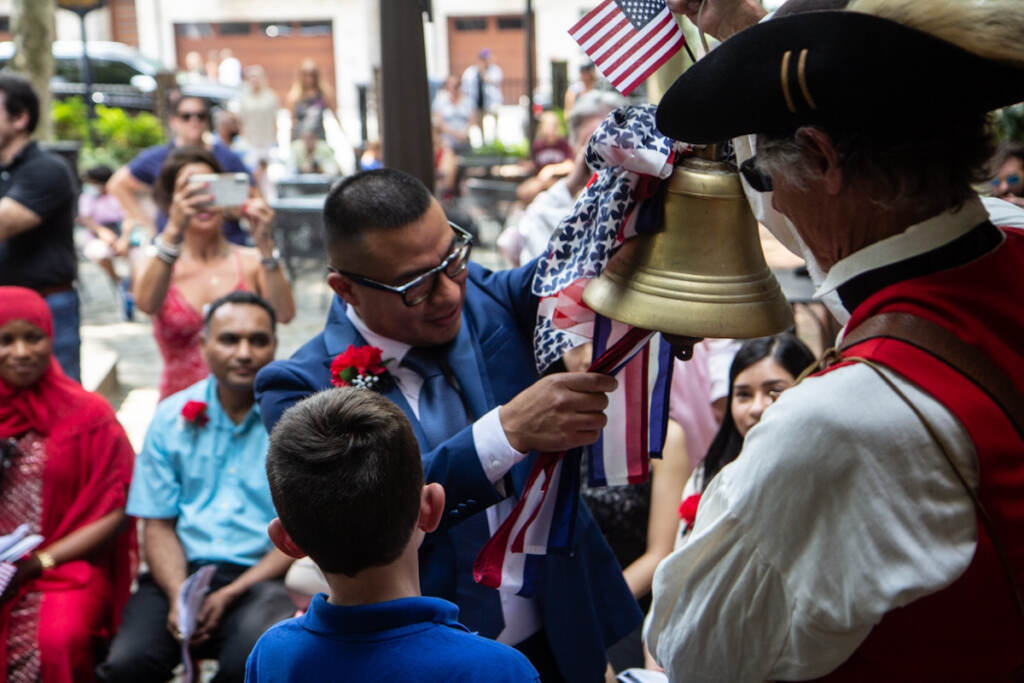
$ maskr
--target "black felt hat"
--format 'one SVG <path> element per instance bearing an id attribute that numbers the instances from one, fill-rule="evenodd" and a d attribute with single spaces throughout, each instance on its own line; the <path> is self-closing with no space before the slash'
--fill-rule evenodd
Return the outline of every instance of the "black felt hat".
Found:
<path id="1" fill-rule="evenodd" d="M 858 12 L 820 11 L 787 16 L 762 22 L 731 37 L 681 75 L 662 98 L 657 111 L 657 127 L 668 137 L 691 143 L 711 143 L 750 133 L 785 133 L 807 124 L 910 131 L 916 126 L 928 126 L 936 117 L 957 118 L 985 112 L 1024 100 L 1024 68 L 987 59 L 944 40 L 893 21 Z"/>

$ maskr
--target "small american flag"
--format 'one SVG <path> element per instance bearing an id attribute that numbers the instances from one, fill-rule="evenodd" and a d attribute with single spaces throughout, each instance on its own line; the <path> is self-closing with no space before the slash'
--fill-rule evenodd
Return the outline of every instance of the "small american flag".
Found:
<path id="1" fill-rule="evenodd" d="M 570 35 L 582 48 L 609 82 L 624 95 L 629 94 L 681 48 L 685 42 L 683 33 L 663 0 L 605 0 L 569 30 Z"/>

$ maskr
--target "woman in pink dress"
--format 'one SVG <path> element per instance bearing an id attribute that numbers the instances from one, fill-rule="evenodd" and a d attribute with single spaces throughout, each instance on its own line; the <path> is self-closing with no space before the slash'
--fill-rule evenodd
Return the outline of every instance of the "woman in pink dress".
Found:
<path id="1" fill-rule="evenodd" d="M 71 683 L 92 681 L 97 649 L 112 636 L 129 593 L 136 561 L 134 525 L 124 512 L 134 459 L 132 448 L 109 403 L 65 376 L 52 354 L 53 321 L 45 300 L 34 291 L 18 287 L 0 287 L 0 534 L 9 534 L 23 524 L 44 539 L 40 546 L 15 562 L 13 575 L 0 593 L 0 680 L 15 682 Z"/>
<path id="2" fill-rule="evenodd" d="M 179 148 L 168 156 L 153 189 L 154 198 L 170 217 L 166 227 L 155 243 L 156 253 L 141 265 L 135 278 L 134 295 L 137 309 L 153 316 L 154 335 L 164 360 L 160 389 L 160 400 L 191 385 L 207 376 L 208 369 L 200 353 L 203 307 L 233 290 L 250 290 L 268 299 L 281 323 L 294 318 L 295 307 L 291 289 L 276 255 L 271 229 L 274 212 L 263 200 L 251 198 L 241 207 L 241 213 L 249 222 L 255 247 L 241 247 L 230 244 L 223 235 L 225 209 L 211 206 L 212 197 L 205 186 L 187 183 L 188 177 L 197 174 L 219 173 L 221 169 L 214 156 L 202 147 Z"/>

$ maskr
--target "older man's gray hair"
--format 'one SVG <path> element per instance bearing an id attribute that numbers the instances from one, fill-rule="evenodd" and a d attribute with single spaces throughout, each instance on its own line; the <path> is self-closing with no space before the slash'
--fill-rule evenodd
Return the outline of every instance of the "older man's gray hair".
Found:
<path id="1" fill-rule="evenodd" d="M 584 122 L 595 117 L 605 118 L 609 113 L 626 104 L 626 99 L 616 92 L 601 90 L 591 90 L 579 96 L 576 101 L 567 120 L 570 141 L 575 141 L 578 133 Z"/>

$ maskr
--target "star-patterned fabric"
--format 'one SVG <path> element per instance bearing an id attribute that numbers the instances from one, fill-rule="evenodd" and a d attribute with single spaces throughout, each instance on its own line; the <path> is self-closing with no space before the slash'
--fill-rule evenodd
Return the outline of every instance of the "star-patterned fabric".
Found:
<path id="1" fill-rule="evenodd" d="M 621 11 L 626 16 L 637 31 L 641 30 L 645 26 L 663 10 L 666 4 L 664 0 L 615 0 Z"/>
<path id="2" fill-rule="evenodd" d="M 541 298 L 534 335 L 535 362 L 541 372 L 560 358 L 566 351 L 591 339 L 594 314 L 581 302 L 582 291 L 587 281 L 600 275 L 614 250 L 627 238 L 659 228 L 661 221 L 661 199 L 657 192 L 662 180 L 671 175 L 675 156 L 673 140 L 662 135 L 655 126 L 655 105 L 625 106 L 612 112 L 591 137 L 586 154 L 587 164 L 597 175 L 579 197 L 571 213 L 562 220 L 549 241 L 547 253 L 541 256 L 531 290 Z"/>

